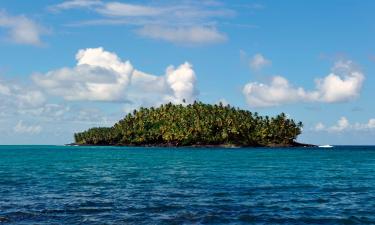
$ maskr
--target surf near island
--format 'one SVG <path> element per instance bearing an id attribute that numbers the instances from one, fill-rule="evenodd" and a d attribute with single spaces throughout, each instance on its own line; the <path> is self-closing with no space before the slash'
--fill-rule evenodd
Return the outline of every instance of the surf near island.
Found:
<path id="1" fill-rule="evenodd" d="M 171 103 L 165 104 L 159 107 L 141 108 L 130 113 L 111 127 L 98 127 L 89 129 L 86 131 L 74 134 L 75 143 L 70 145 L 97 145 L 120 146 L 163 146 L 167 147 L 174 146 L 213 147 L 288 147 L 314 146 L 313 145 L 298 143 L 296 140 L 302 130 L 303 124 L 287 117 L 283 112 L 275 117 L 261 116 L 256 113 L 232 107 L 229 105 L 218 104 L 213 105 L 200 102 L 195 102 L 192 104 L 184 105 L 180 104 L 176 105 Z"/>

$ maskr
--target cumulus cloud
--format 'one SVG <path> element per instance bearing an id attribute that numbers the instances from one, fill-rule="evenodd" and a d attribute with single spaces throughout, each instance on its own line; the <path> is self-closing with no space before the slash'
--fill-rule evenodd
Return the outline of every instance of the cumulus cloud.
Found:
<path id="1" fill-rule="evenodd" d="M 184 27 L 174 27 L 152 26 L 145 26 L 138 30 L 137 31 L 138 34 L 144 37 L 148 37 L 153 39 L 157 39 L 184 45 L 198 44 L 217 43 L 226 41 L 227 39 L 226 35 L 218 31 L 213 27 L 196 26 Z"/>
<path id="2" fill-rule="evenodd" d="M 166 75 L 167 83 L 172 90 L 174 95 L 167 96 L 167 100 L 175 103 L 192 102 L 196 99 L 197 93 L 196 87 L 195 82 L 196 84 L 196 78 L 194 70 L 192 69 L 192 65 L 186 62 L 177 68 L 170 66 L 167 68 Z"/>
<path id="3" fill-rule="evenodd" d="M 360 91 L 365 77 L 363 73 L 359 69 L 354 66 L 352 61 L 338 61 L 334 66 L 331 73 L 323 79 L 318 79 L 316 83 L 317 85 L 317 90 L 311 93 L 311 97 L 317 101 L 330 102 L 341 102 L 351 100 L 359 96 Z"/>
<path id="4" fill-rule="evenodd" d="M 325 125 L 321 122 L 317 123 L 314 129 L 314 131 L 323 131 L 337 133 L 351 131 L 374 131 L 375 129 L 375 119 L 373 118 L 369 119 L 367 123 L 361 123 L 357 122 L 352 124 L 349 121 L 346 117 L 342 116 L 335 124 L 331 126 L 327 126 Z"/>
<path id="5" fill-rule="evenodd" d="M 39 125 L 26 125 L 21 119 L 14 127 L 13 129 L 15 133 L 24 134 L 29 134 L 33 135 L 34 134 L 38 134 L 42 131 L 42 127 Z"/>
<path id="6" fill-rule="evenodd" d="M 349 128 L 350 126 L 348 119 L 345 117 L 341 117 L 337 122 L 337 124 L 329 128 L 330 131 L 339 132 L 340 132 L 344 130 Z"/>
<path id="7" fill-rule="evenodd" d="M 124 101 L 125 99 L 124 92 L 130 81 L 133 68 L 129 61 L 123 61 L 114 53 L 106 51 L 102 48 L 87 48 L 89 49 L 79 50 L 76 55 L 77 65 L 72 68 L 63 68 L 51 71 L 45 74 L 35 74 L 32 78 L 37 85 L 45 89 L 49 93 L 60 96 L 67 100 L 81 100 L 104 101 Z"/>
<path id="8" fill-rule="evenodd" d="M 259 70 L 271 64 L 271 61 L 267 59 L 261 54 L 258 53 L 253 56 L 250 61 L 250 68 L 254 70 Z"/>
<path id="9" fill-rule="evenodd" d="M 72 101 L 77 100 L 100 101 L 120 101 L 125 102 L 142 101 L 144 102 L 151 98 L 154 103 L 155 98 L 159 98 L 158 103 L 169 101 L 176 103 L 181 103 L 184 98 L 186 102 L 194 101 L 198 92 L 196 89 L 196 77 L 192 65 L 187 62 L 176 68 L 169 66 L 166 71 L 165 75 L 159 76 L 148 74 L 134 68 L 129 61 L 123 61 L 114 53 L 106 51 L 102 48 L 91 48 L 78 51 L 76 55 L 77 65 L 71 69 L 67 67 L 51 71 L 44 74 L 37 74 L 33 75 L 34 82 L 48 93 L 62 97 L 66 100 Z"/>
<path id="10" fill-rule="evenodd" d="M 251 106 L 256 107 L 267 107 L 274 106 L 287 103 L 295 102 L 301 99 L 305 99 L 306 93 L 303 88 L 296 88 L 292 86 L 286 78 L 280 76 L 276 76 L 271 79 L 270 84 L 266 84 L 254 82 L 249 83 L 245 85 L 243 89 L 243 93 L 246 98 L 247 103 Z"/>
<path id="11" fill-rule="evenodd" d="M 355 123 L 355 124 L 351 126 L 355 128 L 353 129 L 360 130 L 375 130 L 375 118 L 371 118 L 367 123 Z"/>
<path id="12" fill-rule="evenodd" d="M 34 45 L 38 46 L 42 44 L 41 35 L 46 33 L 46 29 L 32 20 L 23 15 L 18 15 L 16 16 L 10 15 L 3 10 L 0 9 L 0 28 L 7 30 L 7 35 L 6 39 L 12 42 L 29 45 Z"/>
<path id="13" fill-rule="evenodd" d="M 245 85 L 242 91 L 249 105 L 255 107 L 264 107 L 275 106 L 289 103 L 300 102 L 322 102 L 329 103 L 349 101 L 359 96 L 362 85 L 365 78 L 364 74 L 354 65 L 352 61 L 340 61 L 335 63 L 330 74 L 323 78 L 316 80 L 316 90 L 308 91 L 301 87 L 295 87 L 289 83 L 289 81 L 285 78 L 280 76 L 276 76 L 271 79 L 270 83 L 265 83 L 251 82 Z"/>
<path id="14" fill-rule="evenodd" d="M 176 68 L 172 66 L 167 67 L 165 74 L 161 76 L 152 75 L 136 70 L 134 71 L 130 87 L 127 95 L 131 101 L 130 105 L 127 105 L 124 110 L 127 112 L 132 109 L 142 106 L 156 106 L 164 103 L 171 102 L 175 104 L 186 104 L 191 103 L 197 99 L 199 92 L 196 86 L 196 77 L 192 65 L 186 62 Z"/>

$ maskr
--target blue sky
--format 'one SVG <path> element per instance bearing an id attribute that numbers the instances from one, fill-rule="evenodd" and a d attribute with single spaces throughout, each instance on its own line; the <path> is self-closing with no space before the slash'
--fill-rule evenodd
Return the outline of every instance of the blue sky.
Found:
<path id="1" fill-rule="evenodd" d="M 284 112 L 305 124 L 304 131 L 299 140 L 303 142 L 322 144 L 375 144 L 375 107 L 373 103 L 375 80 L 375 28 L 373 24 L 375 5 L 373 1 L 336 0 L 324 1 L 156 1 L 52 0 L 36 1 L 2 0 L 0 7 L 0 144 L 62 144 L 71 142 L 73 133 L 94 126 L 109 126 L 136 107 L 156 105 L 170 101 L 179 103 L 184 99 L 190 101 L 199 100 L 209 103 L 221 102 L 269 115 Z"/>

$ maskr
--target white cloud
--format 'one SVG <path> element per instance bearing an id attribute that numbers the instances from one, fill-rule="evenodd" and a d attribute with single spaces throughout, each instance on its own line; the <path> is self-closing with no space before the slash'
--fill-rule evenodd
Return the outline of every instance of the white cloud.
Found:
<path id="1" fill-rule="evenodd" d="M 40 90 L 39 90 L 31 84 L 23 84 L 12 81 L 5 81 L 0 79 L 0 120 L 7 120 L 9 127 L 13 128 L 12 122 L 22 120 L 44 122 L 52 121 L 54 122 L 68 119 L 67 115 L 70 111 L 70 107 L 64 104 L 50 103 L 52 99 L 50 99 Z M 18 127 L 18 128 L 22 128 L 22 121 Z M 8 128 L 9 131 L 13 130 Z M 74 115 L 74 112 L 70 113 Z"/>
<path id="2" fill-rule="evenodd" d="M 54 121 L 63 119 L 63 118 L 67 113 L 71 111 L 70 107 L 62 104 L 50 103 L 46 103 L 39 107 L 34 108 L 20 109 L 18 111 L 19 114 L 32 116 L 35 117 L 40 117 L 44 119 L 50 120 L 54 120 Z"/>
<path id="3" fill-rule="evenodd" d="M 247 102 L 250 106 L 257 107 L 265 107 L 276 106 L 282 104 L 294 102 L 305 98 L 306 94 L 303 88 L 295 88 L 289 84 L 288 80 L 283 77 L 279 76 L 274 76 L 271 81 L 270 84 L 266 84 L 254 82 L 249 83 L 245 85 L 243 89 L 243 93 L 245 96 Z"/>
<path id="4" fill-rule="evenodd" d="M 103 4 L 103 6 L 95 10 L 101 14 L 109 16 L 119 16 L 123 17 L 130 16 L 155 16 L 160 15 L 164 11 L 162 8 L 140 5 L 124 3 L 116 2 L 108 2 L 107 4 Z"/>
<path id="5" fill-rule="evenodd" d="M 274 76 L 269 84 L 255 82 L 251 82 L 245 85 L 243 89 L 243 93 L 249 105 L 255 107 L 264 107 L 275 106 L 289 103 L 300 102 L 322 102 L 329 103 L 349 101 L 359 96 L 362 85 L 365 78 L 363 73 L 359 69 L 355 67 L 351 61 L 339 61 L 334 66 L 331 73 L 324 78 L 316 80 L 316 89 L 312 91 L 307 91 L 300 87 L 295 87 L 289 83 L 289 82 L 286 78 L 279 76 Z"/>
<path id="6" fill-rule="evenodd" d="M 335 133 L 338 133 L 350 131 L 371 131 L 375 130 L 375 119 L 373 118 L 369 119 L 368 122 L 364 123 L 359 123 L 357 122 L 353 124 L 351 124 L 347 118 L 343 116 L 334 125 L 326 127 L 322 122 L 317 123 L 314 129 L 312 130 L 317 131 L 323 131 Z"/>
<path id="7" fill-rule="evenodd" d="M 358 123 L 356 123 L 353 125 L 354 129 L 361 130 L 375 130 L 375 118 L 370 118 L 368 122 L 364 124 Z"/>
<path id="8" fill-rule="evenodd" d="M 45 74 L 37 74 L 33 76 L 34 82 L 51 94 L 61 96 L 67 100 L 81 100 L 104 101 L 124 101 L 125 99 L 124 92 L 129 84 L 133 70 L 133 68 L 129 61 L 123 61 L 114 53 L 108 52 L 101 48 L 89 48 L 87 49 L 81 50 L 76 54 L 77 65 L 73 68 L 64 68 L 51 71 Z"/>
<path id="9" fill-rule="evenodd" d="M 370 119 L 367 124 L 367 127 L 370 129 L 375 129 L 375 119 Z"/>
<path id="10" fill-rule="evenodd" d="M 9 87 L 4 85 L 5 84 L 1 84 L 0 82 L 0 93 L 1 95 L 5 95 L 6 96 L 11 95 L 11 91 Z"/>
<path id="11" fill-rule="evenodd" d="M 111 126 L 120 118 L 113 118 L 114 116 L 110 118 L 109 118 L 100 110 L 96 108 L 90 108 L 86 107 L 77 111 L 75 115 L 71 118 L 69 119 L 77 123 L 93 123 L 98 125 L 96 126 Z"/>
<path id="12" fill-rule="evenodd" d="M 175 69 L 172 65 L 168 67 L 165 75 L 159 76 L 148 74 L 134 69 L 129 61 L 123 61 L 114 53 L 106 51 L 102 48 L 91 48 L 87 49 L 79 50 L 76 56 L 77 64 L 74 68 L 63 68 L 51 71 L 44 74 L 36 74 L 32 77 L 35 83 L 49 93 L 58 96 L 70 101 L 78 100 L 97 101 L 107 101 L 140 102 L 145 103 L 152 102 L 155 104 L 170 101 L 177 103 L 181 103 L 184 98 L 188 102 L 194 101 L 198 92 L 196 89 L 196 76 L 191 64 L 185 63 Z"/>
<path id="13" fill-rule="evenodd" d="M 33 135 L 34 134 L 38 134 L 42 131 L 42 127 L 39 125 L 26 125 L 21 119 L 14 127 L 13 129 L 15 133 L 24 134 L 29 134 Z"/>
<path id="14" fill-rule="evenodd" d="M 23 15 L 18 15 L 16 16 L 10 15 L 3 10 L 0 9 L 0 28 L 7 29 L 7 37 L 6 37 L 9 41 L 21 44 L 34 45 L 38 46 L 42 44 L 41 35 L 46 33 L 46 29 L 32 20 Z"/>
<path id="15" fill-rule="evenodd" d="M 14 109 L 27 109 L 39 107 L 45 103 L 46 99 L 44 95 L 41 91 L 29 87 L 18 85 L 20 84 L 14 84 L 10 82 L 7 82 L 0 80 L 0 110 L 4 112 L 8 112 Z"/>
<path id="16" fill-rule="evenodd" d="M 321 122 L 320 122 L 316 124 L 314 130 L 317 131 L 321 131 L 325 129 L 325 125 Z"/>
<path id="17" fill-rule="evenodd" d="M 156 20 L 166 22 L 167 19 L 174 19 L 174 21 L 167 21 L 170 23 L 176 22 L 199 21 L 204 18 L 223 17 L 231 17 L 237 14 L 233 10 L 226 8 L 221 4 L 202 4 L 205 2 L 199 1 L 188 1 L 164 4 L 155 2 L 150 4 L 139 4 L 127 3 L 116 1 L 108 2 L 97 0 L 70 0 L 59 4 L 50 6 L 49 9 L 56 11 L 72 9 L 86 8 L 98 13 L 103 16 L 107 16 L 112 18 L 129 17 L 137 17 L 142 18 L 149 17 L 155 21 Z"/>
<path id="18" fill-rule="evenodd" d="M 94 19 L 87 21 L 77 21 L 70 25 L 76 26 L 95 25 L 127 25 L 136 26 L 135 33 L 143 37 L 181 44 L 188 46 L 200 44 L 210 44 L 223 42 L 227 40 L 227 36 L 223 33 L 217 30 L 218 18 L 225 18 L 235 16 L 235 11 L 226 8 L 222 5 L 208 4 L 202 4 L 202 2 L 187 1 L 169 4 L 158 2 L 154 2 L 150 4 L 138 4 L 126 3 L 115 1 L 111 2 L 74 0 L 75 1 L 67 1 L 49 8 L 55 11 L 59 11 L 76 8 L 84 8 L 92 11 L 100 15 L 100 19 Z"/>
<path id="19" fill-rule="evenodd" d="M 337 124 L 329 128 L 329 130 L 335 132 L 339 132 L 344 131 L 344 130 L 349 128 L 350 126 L 348 119 L 345 117 L 341 117 L 337 122 Z"/>
<path id="20" fill-rule="evenodd" d="M 226 35 L 217 31 L 217 29 L 213 27 L 196 26 L 180 27 L 173 27 L 153 26 L 145 26 L 138 30 L 137 31 L 138 34 L 144 37 L 148 37 L 153 39 L 157 39 L 184 45 L 200 44 L 217 43 L 226 41 L 227 39 Z"/>
<path id="21" fill-rule="evenodd" d="M 49 7 L 48 9 L 52 11 L 56 11 L 72 9 L 77 8 L 89 8 L 95 6 L 101 5 L 102 4 L 100 0 L 69 0 L 71 1 L 66 1 L 56 5 Z"/>
<path id="22" fill-rule="evenodd" d="M 254 70 L 259 70 L 271 64 L 271 61 L 267 59 L 261 54 L 258 53 L 253 56 L 250 61 L 250 68 Z"/>
<path id="23" fill-rule="evenodd" d="M 186 62 L 175 69 L 172 65 L 167 68 L 166 75 L 167 83 L 173 92 L 173 96 L 167 96 L 166 100 L 175 103 L 183 103 L 184 100 L 188 103 L 193 102 L 196 98 L 197 94 L 196 85 L 195 87 L 196 80 L 196 76 L 191 64 Z"/>
<path id="24" fill-rule="evenodd" d="M 334 66 L 331 73 L 323 79 L 317 79 L 317 91 L 311 93 L 312 97 L 318 101 L 329 102 L 341 102 L 350 100 L 355 98 L 359 95 L 363 82 L 365 78 L 363 73 L 359 69 L 355 67 L 351 61 L 338 61 Z"/>

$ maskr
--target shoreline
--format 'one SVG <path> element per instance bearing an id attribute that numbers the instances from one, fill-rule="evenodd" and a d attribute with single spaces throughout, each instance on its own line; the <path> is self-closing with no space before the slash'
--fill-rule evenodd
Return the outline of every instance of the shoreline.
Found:
<path id="1" fill-rule="evenodd" d="M 131 145 L 132 144 L 126 145 L 122 145 L 116 144 L 112 145 L 102 144 L 79 144 L 75 143 L 65 144 L 65 146 L 95 146 L 126 147 L 148 147 L 153 148 L 151 147 L 169 148 L 167 147 L 181 148 L 185 147 L 190 148 L 247 148 L 251 147 L 272 148 L 281 148 L 302 147 L 317 147 L 317 145 L 301 143 L 298 142 L 294 142 L 290 144 L 282 144 L 260 145 L 243 145 L 221 144 L 205 144 L 183 145 L 175 145 L 171 143 L 163 144 L 151 144 Z"/>

